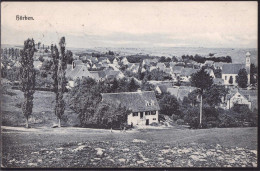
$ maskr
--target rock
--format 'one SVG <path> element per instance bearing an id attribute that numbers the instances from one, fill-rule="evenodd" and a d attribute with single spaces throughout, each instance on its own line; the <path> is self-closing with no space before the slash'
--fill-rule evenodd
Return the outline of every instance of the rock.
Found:
<path id="1" fill-rule="evenodd" d="M 138 143 L 138 142 L 142 143 L 146 143 L 146 141 L 145 140 L 135 139 L 131 142 L 135 142 Z"/>
<path id="2" fill-rule="evenodd" d="M 121 161 L 119 162 L 125 162 L 127 160 L 122 158 L 117 160 Z"/>
<path id="3" fill-rule="evenodd" d="M 53 128 L 58 128 L 58 125 L 54 125 L 54 126 L 51 127 Z"/>
<path id="4" fill-rule="evenodd" d="M 94 160 L 100 160 L 100 158 L 94 158 Z"/>
<path id="5" fill-rule="evenodd" d="M 256 162 L 252 162 L 253 167 L 257 167 L 257 163 Z"/>
<path id="6" fill-rule="evenodd" d="M 114 160 L 113 159 L 109 159 L 110 161 L 114 163 Z"/>
<path id="7" fill-rule="evenodd" d="M 199 156 L 195 155 L 191 155 L 190 158 L 196 161 L 200 159 Z"/>
<path id="8" fill-rule="evenodd" d="M 121 150 L 124 152 L 126 152 L 131 151 L 127 148 Z"/>
<path id="9" fill-rule="evenodd" d="M 220 156 L 216 159 L 220 160 L 224 160 L 225 159 L 221 156 Z"/>
<path id="10" fill-rule="evenodd" d="M 165 162 L 168 163 L 172 163 L 172 161 L 167 159 Z"/>
<path id="11" fill-rule="evenodd" d="M 169 149 L 164 149 L 159 151 L 161 151 L 161 152 L 165 154 L 171 152 L 171 150 Z"/>
<path id="12" fill-rule="evenodd" d="M 37 163 L 28 163 L 28 166 L 37 166 Z"/>
<path id="13" fill-rule="evenodd" d="M 250 150 L 250 152 L 255 153 L 253 154 L 257 155 L 257 150 Z"/>
<path id="14" fill-rule="evenodd" d="M 146 162 L 142 160 L 141 160 L 136 162 L 139 164 L 142 164 Z"/>
<path id="15" fill-rule="evenodd" d="M 101 155 L 100 156 L 103 154 L 103 150 L 105 149 L 99 148 L 95 148 L 96 152 L 97 150 L 97 155 Z"/>

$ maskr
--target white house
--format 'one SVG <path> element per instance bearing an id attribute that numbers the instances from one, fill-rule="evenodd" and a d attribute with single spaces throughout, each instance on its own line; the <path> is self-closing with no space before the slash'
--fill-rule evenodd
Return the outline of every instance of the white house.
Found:
<path id="1" fill-rule="evenodd" d="M 138 125 L 148 125 L 152 123 L 157 123 L 159 122 L 158 117 L 158 112 L 160 109 L 154 92 L 152 91 L 140 91 L 136 92 L 131 92 L 111 93 L 105 93 L 101 94 L 102 96 L 102 102 L 114 103 L 118 103 L 132 111 L 128 116 L 127 119 L 127 124 L 129 125 L 133 124 L 133 126 Z"/>
<path id="2" fill-rule="evenodd" d="M 236 77 L 238 74 L 239 70 L 245 68 L 247 72 L 248 76 L 248 85 L 250 82 L 250 54 L 248 51 L 246 54 L 246 60 L 245 64 L 223 64 L 222 69 L 222 78 L 224 81 L 224 85 L 233 85 L 237 85 L 236 78 Z M 230 79 L 234 80 L 231 82 L 233 82 L 232 84 L 230 83 Z"/>
<path id="3" fill-rule="evenodd" d="M 128 65 L 129 63 L 126 57 L 122 57 L 124 58 L 120 61 L 125 65 Z"/>
<path id="4" fill-rule="evenodd" d="M 243 104 L 248 105 L 249 109 L 251 109 L 251 103 L 248 98 L 249 97 L 247 97 L 243 95 L 239 92 L 237 91 L 234 95 L 230 96 L 231 97 L 227 99 L 226 104 L 226 109 L 230 109 L 231 108 L 236 104 Z"/>

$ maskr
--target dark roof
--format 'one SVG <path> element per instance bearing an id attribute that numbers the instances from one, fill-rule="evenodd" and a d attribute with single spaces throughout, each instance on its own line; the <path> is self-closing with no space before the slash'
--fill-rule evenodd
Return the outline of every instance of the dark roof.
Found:
<path id="1" fill-rule="evenodd" d="M 165 84 L 163 85 L 158 85 L 159 89 L 160 87 L 161 92 L 165 92 L 163 93 L 167 92 L 168 87 L 169 88 L 172 88 L 173 87 L 172 84 Z"/>
<path id="2" fill-rule="evenodd" d="M 156 110 L 160 110 L 159 105 L 155 96 L 155 93 L 152 91 L 145 91 L 141 92 L 130 92 L 112 93 L 102 93 L 102 101 L 104 101 L 112 103 L 120 103 L 121 105 L 126 107 L 133 112 L 152 111 Z M 147 103 L 153 103 L 153 105 L 147 105 Z"/>
<path id="3" fill-rule="evenodd" d="M 187 68 L 182 68 L 181 71 L 181 75 L 184 76 L 191 76 L 192 74 L 197 72 L 198 70 L 199 69 Z"/>
<path id="4" fill-rule="evenodd" d="M 245 68 L 245 64 L 223 64 L 222 69 L 222 74 L 238 74 L 239 70 Z"/>
<path id="5" fill-rule="evenodd" d="M 174 66 L 173 69 L 173 73 L 181 73 L 181 70 L 185 67 L 181 66 Z"/>

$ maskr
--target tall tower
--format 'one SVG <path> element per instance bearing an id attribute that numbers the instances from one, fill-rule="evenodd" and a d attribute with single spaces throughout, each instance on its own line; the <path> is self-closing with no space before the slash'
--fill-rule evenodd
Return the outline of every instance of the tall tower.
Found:
<path id="1" fill-rule="evenodd" d="M 248 75 L 248 84 L 250 84 L 250 66 L 251 64 L 250 59 L 250 55 L 251 55 L 248 51 L 246 54 L 246 65 L 245 63 L 247 73 Z"/>

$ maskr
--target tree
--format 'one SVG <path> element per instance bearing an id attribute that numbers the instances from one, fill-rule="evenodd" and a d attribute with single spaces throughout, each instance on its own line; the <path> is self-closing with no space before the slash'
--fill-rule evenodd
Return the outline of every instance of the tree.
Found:
<path id="1" fill-rule="evenodd" d="M 256 66 L 252 63 L 250 67 L 250 84 L 255 85 L 257 82 L 257 76 L 258 70 Z"/>
<path id="2" fill-rule="evenodd" d="M 66 51 L 66 56 L 67 62 L 68 64 L 72 64 L 73 60 L 73 53 L 69 50 Z"/>
<path id="3" fill-rule="evenodd" d="M 176 97 L 167 93 L 165 95 L 164 93 L 162 97 L 159 101 L 160 111 L 161 113 L 166 115 L 171 116 L 174 114 L 174 115 L 178 115 L 180 112 L 179 113 L 179 108 L 180 106 Z"/>
<path id="4" fill-rule="evenodd" d="M 200 128 L 202 125 L 202 114 L 203 100 L 202 98 L 204 90 L 210 87 L 213 83 L 213 78 L 204 70 L 206 69 L 202 69 L 197 72 L 193 74 L 192 73 L 191 80 L 191 85 L 196 87 L 199 88 L 200 92 L 201 99 L 200 102 L 201 100 L 200 109 Z"/>
<path id="5" fill-rule="evenodd" d="M 40 56 L 39 59 L 39 61 L 44 62 L 44 60 L 43 56 Z"/>
<path id="6" fill-rule="evenodd" d="M 38 49 L 40 49 L 41 42 L 38 42 L 37 46 L 38 44 Z"/>
<path id="7" fill-rule="evenodd" d="M 33 58 L 35 50 L 35 46 L 34 41 L 33 39 L 27 39 L 24 43 L 24 47 L 22 51 L 21 52 L 21 57 L 20 61 L 21 65 L 20 70 L 20 75 L 22 89 L 21 87 L 22 92 L 24 92 L 24 101 L 22 106 L 22 110 L 24 115 L 26 119 L 26 128 L 29 128 L 28 119 L 31 114 L 32 114 L 33 102 L 33 95 L 35 91 L 35 73 L 33 62 L 34 61 Z"/>
<path id="8" fill-rule="evenodd" d="M 63 95 L 65 91 L 66 82 L 65 77 L 66 63 L 65 46 L 65 37 L 62 37 L 60 40 L 59 44 L 60 48 L 60 53 L 58 67 L 57 77 L 58 79 L 57 99 L 55 109 L 55 114 L 58 118 L 58 127 L 61 127 L 61 118 L 64 113 L 65 109 L 65 102 L 63 98 Z"/>
<path id="9" fill-rule="evenodd" d="M 231 76 L 230 75 L 229 84 L 233 84 L 233 77 Z"/>
<path id="10" fill-rule="evenodd" d="M 222 76 L 222 70 L 220 69 L 215 69 L 214 72 L 215 77 L 217 78 L 221 78 Z"/>
<path id="11" fill-rule="evenodd" d="M 132 78 L 128 86 L 128 88 L 129 92 L 133 92 L 137 91 L 138 87 L 139 88 L 141 87 L 137 84 L 136 83 L 134 79 L 135 78 Z"/>
<path id="12" fill-rule="evenodd" d="M 239 87 L 244 88 L 246 88 L 248 83 L 248 76 L 247 72 L 245 68 L 241 69 L 240 69 L 236 78 L 236 82 L 237 82 Z"/>
<path id="13" fill-rule="evenodd" d="M 222 97 L 225 97 L 228 93 L 228 89 L 224 87 L 226 86 L 221 85 L 217 85 L 213 84 L 212 86 L 207 89 L 206 90 L 203 96 L 205 102 L 211 106 L 211 107 L 218 106 L 222 101 Z"/>
<path id="14" fill-rule="evenodd" d="M 144 79 L 142 77 L 142 72 L 143 60 L 142 60 L 139 65 L 138 72 L 138 79 L 140 80 Z"/>

